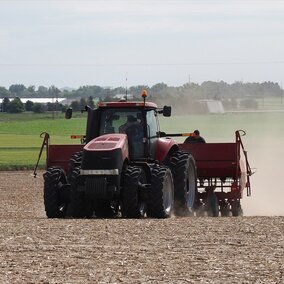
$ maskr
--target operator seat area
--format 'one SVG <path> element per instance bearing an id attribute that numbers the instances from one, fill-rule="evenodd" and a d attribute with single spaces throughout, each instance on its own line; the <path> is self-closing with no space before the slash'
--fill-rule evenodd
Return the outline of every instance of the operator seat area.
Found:
<path id="1" fill-rule="evenodd" d="M 107 109 L 102 115 L 102 119 L 100 125 L 100 135 L 106 134 L 117 133 L 125 133 L 128 137 L 129 154 L 131 159 L 144 158 L 144 150 L 145 144 L 143 143 L 143 139 L 144 133 L 142 121 L 142 116 L 141 112 L 136 109 L 131 110 L 127 109 L 128 110 L 122 109 Z"/>
<path id="2" fill-rule="evenodd" d="M 141 124 L 135 124 L 131 126 L 130 126 L 125 130 L 125 134 L 128 136 L 129 150 L 130 158 L 133 159 L 141 158 L 144 156 L 144 152 L 143 133 L 143 128 Z"/>
<path id="3" fill-rule="evenodd" d="M 127 119 L 126 123 L 125 123 L 119 127 L 119 131 L 120 133 L 124 133 L 128 136 L 129 150 L 130 157 L 131 159 L 142 158 L 144 154 L 143 133 L 143 127 L 142 125 L 135 116 L 131 114 L 132 115 L 127 115 Z"/>

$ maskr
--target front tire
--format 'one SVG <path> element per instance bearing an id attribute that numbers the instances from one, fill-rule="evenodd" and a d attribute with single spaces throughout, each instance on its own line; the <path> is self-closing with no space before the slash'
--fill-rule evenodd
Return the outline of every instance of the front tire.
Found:
<path id="1" fill-rule="evenodd" d="M 92 215 L 93 211 L 92 200 L 86 196 L 85 192 L 77 190 L 80 185 L 79 182 L 80 167 L 75 167 L 71 173 L 70 174 L 71 194 L 71 201 L 70 205 L 71 213 L 72 217 L 77 218 L 90 218 Z"/>
<path id="2" fill-rule="evenodd" d="M 79 167 L 81 167 L 82 159 L 82 155 L 83 155 L 82 151 L 78 151 L 80 152 L 75 152 L 72 156 L 69 161 L 68 178 L 69 182 L 70 182 L 72 174 L 74 170 L 74 168 Z"/>
<path id="3" fill-rule="evenodd" d="M 44 175 L 44 203 L 46 214 L 48 218 L 65 218 L 69 201 L 64 195 L 64 193 L 62 189 L 62 185 L 67 183 L 65 174 L 63 169 L 59 167 L 49 167 Z"/>
<path id="4" fill-rule="evenodd" d="M 140 218 L 145 216 L 146 210 L 146 205 L 145 201 L 141 200 L 139 193 L 139 185 L 146 183 L 146 177 L 144 172 L 141 168 L 134 166 L 128 166 L 124 172 L 123 176 L 123 180 L 122 203 L 122 216 L 130 218 Z"/>

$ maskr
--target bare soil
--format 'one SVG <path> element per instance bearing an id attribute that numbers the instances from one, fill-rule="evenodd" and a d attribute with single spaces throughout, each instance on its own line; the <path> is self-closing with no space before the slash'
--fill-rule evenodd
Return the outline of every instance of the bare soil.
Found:
<path id="1" fill-rule="evenodd" d="M 263 217 L 259 216 L 215 218 L 205 217 L 181 218 L 172 218 L 164 220 L 146 219 L 135 220 L 119 219 L 97 219 L 81 220 L 67 219 L 59 220 L 46 218 L 43 205 L 42 195 L 43 181 L 41 172 L 35 180 L 30 172 L 0 172 L 0 283 L 284 283 L 284 217 Z"/>

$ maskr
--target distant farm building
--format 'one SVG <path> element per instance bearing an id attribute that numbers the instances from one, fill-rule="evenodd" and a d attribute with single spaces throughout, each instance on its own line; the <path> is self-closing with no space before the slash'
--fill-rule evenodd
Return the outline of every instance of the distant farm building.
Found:
<path id="1" fill-rule="evenodd" d="M 57 99 L 53 98 L 21 98 L 19 99 L 23 102 L 21 103 L 27 103 L 25 102 L 30 101 L 34 103 L 39 103 L 43 104 L 52 103 L 57 103 L 55 102 L 61 103 L 66 99 L 64 98 L 55 98 Z"/>
<path id="2" fill-rule="evenodd" d="M 112 98 L 120 100 L 126 99 L 126 94 L 117 94 Z M 134 96 L 131 94 L 127 94 L 127 100 L 133 100 Z"/>
<path id="3" fill-rule="evenodd" d="M 203 100 L 199 102 L 204 103 L 207 108 L 209 113 L 213 114 L 220 113 L 225 113 L 224 106 L 223 108 L 223 103 L 221 101 L 217 100 Z"/>

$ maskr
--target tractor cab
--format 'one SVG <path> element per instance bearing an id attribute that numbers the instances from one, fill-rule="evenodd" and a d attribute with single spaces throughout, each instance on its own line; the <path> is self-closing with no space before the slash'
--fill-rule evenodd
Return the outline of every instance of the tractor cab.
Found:
<path id="1" fill-rule="evenodd" d="M 160 110 L 155 103 L 147 102 L 143 102 L 129 102 L 125 101 L 121 102 L 102 102 L 98 104 L 98 108 L 93 110 L 86 107 L 88 114 L 86 136 L 86 143 L 87 143 L 94 139 L 103 135 L 112 134 L 126 134 L 128 141 L 130 159 L 132 160 L 149 158 L 155 159 L 156 154 L 157 140 L 160 136 L 160 129 L 157 117 L 158 112 L 166 116 L 171 116 L 171 107 L 166 106 Z"/>
<path id="2" fill-rule="evenodd" d="M 130 159 L 138 159 L 146 157 L 151 157 L 153 154 L 155 141 L 159 132 L 159 127 L 156 116 L 156 106 L 150 105 L 140 105 L 136 103 L 104 103 L 99 105 L 98 111 L 100 112 L 98 126 L 98 134 L 99 136 L 112 133 L 119 133 L 126 134 L 128 140 Z"/>

